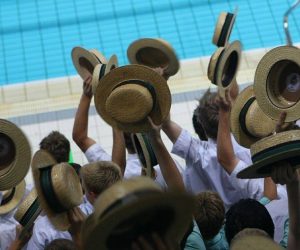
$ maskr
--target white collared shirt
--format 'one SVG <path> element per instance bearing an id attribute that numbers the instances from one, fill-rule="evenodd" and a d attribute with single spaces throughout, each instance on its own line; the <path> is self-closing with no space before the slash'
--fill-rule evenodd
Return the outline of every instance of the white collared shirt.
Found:
<path id="1" fill-rule="evenodd" d="M 128 179 L 132 177 L 139 176 L 141 175 L 141 169 L 142 171 L 140 160 L 139 162 L 138 155 L 136 154 L 128 154 L 126 162 L 126 167 L 124 175 L 124 179 Z M 97 142 L 90 147 L 86 150 L 85 155 L 87 159 L 89 162 L 104 161 L 111 161 L 111 156 L 105 152 L 105 151 Z M 161 188 L 165 190 L 167 187 L 166 183 L 162 175 L 159 165 L 155 165 L 154 168 L 156 172 L 156 177 L 155 181 Z M 181 174 L 183 173 L 183 169 L 180 165 L 175 159 L 174 161 L 178 169 Z"/>
<path id="2" fill-rule="evenodd" d="M 217 192 L 223 200 L 226 210 L 236 202 L 243 198 L 248 198 L 261 199 L 263 192 L 263 180 L 251 180 L 250 183 L 245 190 L 241 190 L 238 185 L 232 184 L 232 179 L 236 179 L 232 174 L 230 175 L 225 171 L 218 161 L 217 154 L 217 146 L 216 141 L 209 139 L 206 141 L 202 141 L 198 138 L 194 138 L 188 131 L 182 130 L 177 140 L 173 146 L 172 152 L 186 160 L 186 170 L 184 176 L 184 180 L 187 190 L 195 194 L 205 191 L 210 190 Z M 240 146 L 232 137 L 234 151 L 237 157 L 245 162 L 251 162 L 251 159 L 249 150 Z"/>
<path id="3" fill-rule="evenodd" d="M 49 244 L 54 240 L 59 238 L 72 240 L 72 238 L 69 232 L 67 231 L 60 231 L 56 230 L 49 220 L 47 216 L 42 216 L 36 220 L 34 227 L 32 236 L 28 243 L 27 249 L 30 250 L 42 250 Z M 84 197 L 84 201 L 79 207 L 82 211 L 84 214 L 89 215 L 93 212 L 93 207 L 87 200 L 85 196 Z"/>

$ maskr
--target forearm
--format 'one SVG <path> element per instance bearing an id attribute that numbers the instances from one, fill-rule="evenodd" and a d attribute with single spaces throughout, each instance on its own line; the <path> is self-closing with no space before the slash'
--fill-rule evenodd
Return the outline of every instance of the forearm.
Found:
<path id="1" fill-rule="evenodd" d="M 182 130 L 182 128 L 176 123 L 173 121 L 169 120 L 162 124 L 162 129 L 164 132 L 172 142 L 174 144 L 177 140 Z"/>
<path id="2" fill-rule="evenodd" d="M 126 165 L 126 156 L 125 143 L 124 139 L 123 132 L 116 129 L 113 129 L 113 140 L 112 157 L 112 161 L 119 165 L 121 169 L 122 175 L 124 176 Z"/>
<path id="3" fill-rule="evenodd" d="M 288 201 L 289 209 L 289 231 L 288 244 L 288 248 L 289 250 L 300 249 L 300 227 L 299 229 L 300 221 L 300 212 L 299 214 L 300 208 L 300 182 L 296 181 L 294 181 L 287 184 Z"/>
<path id="4" fill-rule="evenodd" d="M 270 201 L 276 199 L 277 199 L 277 187 L 275 183 L 274 182 L 271 177 L 268 177 L 264 179 L 264 197 L 267 197 Z"/>
<path id="5" fill-rule="evenodd" d="M 238 162 L 239 161 L 235 155 L 231 139 L 230 128 L 230 113 L 222 110 L 220 110 L 219 113 L 219 121 L 217 139 L 217 150 L 218 160 L 228 174 L 231 174 Z"/>
<path id="6" fill-rule="evenodd" d="M 170 154 L 166 148 L 161 138 L 162 137 L 156 137 L 150 136 L 150 140 L 154 151 L 163 176 L 170 190 L 176 190 L 185 191 L 184 183 L 183 182 L 182 177 L 175 163 Z"/>

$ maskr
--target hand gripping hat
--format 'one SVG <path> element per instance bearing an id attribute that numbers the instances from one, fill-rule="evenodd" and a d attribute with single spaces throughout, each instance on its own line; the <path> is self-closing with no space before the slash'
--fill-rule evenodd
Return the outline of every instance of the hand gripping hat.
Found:
<path id="1" fill-rule="evenodd" d="M 12 123 L 4 119 L 0 119 L 0 190 L 8 190 L 18 185 L 24 178 L 29 170 L 31 158 L 31 150 L 29 142 L 22 130 Z"/>
<path id="2" fill-rule="evenodd" d="M 282 160 L 287 161 L 296 168 L 300 168 L 300 130 L 291 130 L 279 133 L 262 139 L 255 143 L 251 147 L 251 152 L 252 160 L 253 164 L 247 168 L 239 172 L 237 176 L 239 178 L 264 178 L 270 176 L 271 174 L 273 164 L 277 162 Z"/>
<path id="3" fill-rule="evenodd" d="M 34 187 L 32 190 L 19 205 L 14 217 L 22 226 L 24 230 L 20 233 L 24 232 L 24 233 L 30 229 L 39 215 L 41 211 L 40 203 L 39 203 L 36 190 Z"/>
<path id="4" fill-rule="evenodd" d="M 131 249 L 132 241 L 137 239 L 137 237 L 142 235 L 147 238 L 151 233 L 155 232 L 163 238 L 166 238 L 178 243 L 181 241 L 191 222 L 194 205 L 194 198 L 185 194 L 179 193 L 163 192 L 149 177 L 138 177 L 127 180 L 118 182 L 106 190 L 99 196 L 94 205 L 95 210 L 93 214 L 87 218 L 83 226 L 82 231 L 83 244 L 87 250 L 99 249 L 103 250 L 114 249 Z"/>
<path id="5" fill-rule="evenodd" d="M 0 215 L 6 214 L 16 208 L 21 201 L 23 197 L 25 194 L 25 187 L 26 185 L 24 180 L 17 185 L 17 186 L 5 191 L 0 192 L 1 194 L 2 192 L 2 200 L 0 203 Z"/>
<path id="6" fill-rule="evenodd" d="M 74 47 L 72 50 L 71 55 L 74 67 L 75 67 L 78 73 L 84 81 L 88 76 L 92 76 L 95 66 L 99 64 L 103 64 L 107 63 L 105 58 L 97 49 L 87 50 L 81 47 Z"/>
<path id="7" fill-rule="evenodd" d="M 176 55 L 175 51 L 170 44 L 166 41 L 162 39 L 158 38 L 142 38 L 144 39 L 139 39 L 130 44 L 127 51 L 127 56 L 131 64 L 140 64 L 154 68 L 160 67 L 162 68 L 166 68 L 165 72 L 170 76 L 174 75 L 178 72 L 179 68 L 179 61 Z"/>
<path id="8" fill-rule="evenodd" d="M 123 131 L 132 133 L 145 132 L 152 128 L 147 118 L 149 115 L 155 124 L 161 124 L 166 118 L 168 116 L 171 105 L 171 94 L 165 79 L 148 67 L 140 65 L 128 65 L 113 70 L 101 78 L 101 79 L 94 95 L 95 106 L 98 113 L 108 124 Z"/>
<path id="9" fill-rule="evenodd" d="M 275 130 L 276 125 L 276 121 L 267 116 L 260 108 L 257 103 L 256 99 L 254 95 L 253 86 L 251 85 L 243 90 L 237 97 L 232 107 L 230 118 L 231 131 L 237 142 L 242 146 L 248 148 L 254 143 L 259 140 L 263 138 L 272 134 Z"/>
<path id="10" fill-rule="evenodd" d="M 283 111 L 287 113 L 285 121 L 289 122 L 297 120 L 300 118 L 300 49 L 292 46 L 282 46 L 270 50 L 261 60 L 258 65 L 255 73 L 254 90 L 257 101 L 262 110 L 273 119 L 277 121 Z"/>
<path id="11" fill-rule="evenodd" d="M 153 175 L 154 171 L 153 167 L 157 165 L 158 164 L 155 153 L 154 152 L 148 137 L 146 134 L 140 133 L 136 133 L 138 134 L 132 134 L 132 140 L 139 159 L 141 163 L 141 164 L 145 170 L 148 177 L 150 177 Z"/>
<path id="12" fill-rule="evenodd" d="M 208 67 L 208 77 L 210 81 L 214 84 L 218 86 L 218 89 L 221 96 L 224 96 L 226 89 L 229 89 L 236 81 L 236 77 L 241 59 L 241 43 L 238 41 L 234 41 L 234 42 L 223 47 L 218 48 L 215 52 L 211 57 Z"/>
<path id="13" fill-rule="evenodd" d="M 215 29 L 212 41 L 212 43 L 219 47 L 224 47 L 227 43 L 228 41 L 234 25 L 237 14 L 237 8 L 234 13 L 225 12 L 221 12 L 218 19 Z"/>
<path id="14" fill-rule="evenodd" d="M 43 150 L 38 150 L 35 154 L 32 161 L 32 168 L 35 185 L 41 207 L 46 213 L 50 221 L 56 229 L 63 231 L 68 230 L 70 225 L 67 214 L 67 211 L 81 204 L 83 199 L 82 189 L 79 178 L 74 169 L 67 163 L 59 163 L 58 165 L 50 154 Z"/>
<path id="15" fill-rule="evenodd" d="M 92 89 L 93 95 L 96 91 L 96 89 L 101 78 L 113 69 L 118 67 L 118 61 L 116 55 L 112 55 L 108 62 L 109 63 L 101 63 L 96 65 L 93 72 L 92 79 L 92 83 L 91 81 L 92 87 Z"/>

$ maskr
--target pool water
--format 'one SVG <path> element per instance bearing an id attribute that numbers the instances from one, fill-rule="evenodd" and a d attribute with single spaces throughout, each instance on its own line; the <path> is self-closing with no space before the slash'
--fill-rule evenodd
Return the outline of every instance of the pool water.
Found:
<path id="1" fill-rule="evenodd" d="M 97 48 L 108 57 L 113 54 L 118 55 L 120 64 L 123 65 L 127 63 L 126 51 L 128 46 L 133 40 L 143 37 L 161 37 L 169 41 L 174 47 L 178 55 L 181 59 L 193 58 L 211 54 L 215 48 L 211 41 L 216 20 L 221 11 L 233 11 L 237 5 L 240 11 L 230 40 L 240 39 L 245 50 L 254 48 L 271 47 L 286 43 L 282 26 L 283 14 L 295 0 L 149 0 L 31 0 L 0 0 L 0 85 L 66 76 L 76 74 L 70 57 L 71 49 L 75 46 L 83 46 L 87 48 Z M 290 17 L 290 30 L 294 42 L 300 42 L 299 7 Z"/>

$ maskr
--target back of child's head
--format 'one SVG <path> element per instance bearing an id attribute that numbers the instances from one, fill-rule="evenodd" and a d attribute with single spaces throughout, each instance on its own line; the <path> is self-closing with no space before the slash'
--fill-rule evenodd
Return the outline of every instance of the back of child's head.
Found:
<path id="1" fill-rule="evenodd" d="M 242 199 L 231 207 L 226 214 L 225 231 L 226 237 L 229 244 L 234 237 L 241 231 L 246 228 L 253 228 L 260 229 L 264 231 L 273 239 L 274 235 L 274 224 L 272 218 L 267 210 L 264 205 L 253 199 Z"/>
<path id="2" fill-rule="evenodd" d="M 45 247 L 45 250 L 75 250 L 77 249 L 76 246 L 73 241 L 65 239 L 54 239 L 50 244 Z"/>
<path id="3" fill-rule="evenodd" d="M 216 236 L 222 227 L 224 223 L 225 214 L 225 210 L 223 202 L 219 195 L 215 192 L 209 191 L 204 192 L 200 193 L 196 196 L 196 211 L 194 215 L 197 224 L 200 230 L 204 240 L 209 240 Z"/>
<path id="4" fill-rule="evenodd" d="M 195 131 L 198 135 L 201 140 L 203 138 L 203 134 L 205 134 L 207 138 L 210 138 L 216 140 L 217 138 L 218 125 L 219 119 L 219 114 L 218 116 L 219 110 L 217 102 L 216 104 L 217 93 L 207 90 L 205 94 L 203 96 L 199 101 L 199 103 L 197 107 L 194 111 L 193 118 L 193 124 Z"/>

